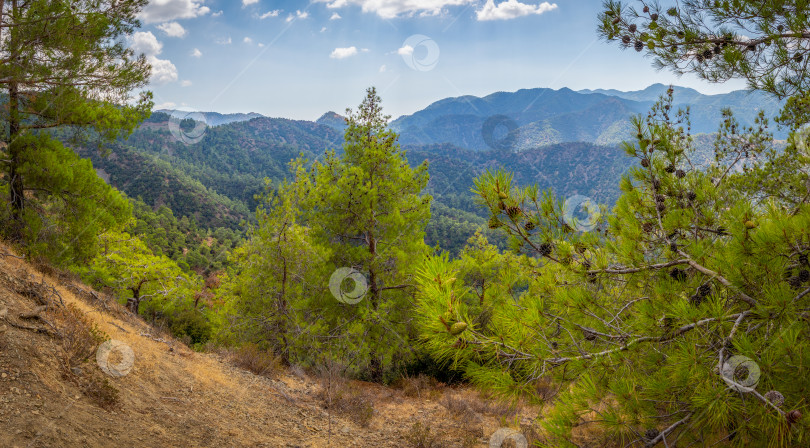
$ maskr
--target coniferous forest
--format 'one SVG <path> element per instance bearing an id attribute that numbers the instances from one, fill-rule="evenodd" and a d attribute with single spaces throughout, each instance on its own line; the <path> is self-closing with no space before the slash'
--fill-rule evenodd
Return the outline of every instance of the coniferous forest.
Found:
<path id="1" fill-rule="evenodd" d="M 592 18 L 595 36 L 640 64 L 700 79 L 706 86 L 744 80 L 750 94 L 704 96 L 691 89 L 659 84 L 642 92 L 578 91 L 541 89 L 443 100 L 395 121 L 386 113 L 386 91 L 371 86 L 342 114 L 328 113 L 315 122 L 257 115 L 178 116 L 176 110 L 158 108 L 149 83 L 160 60 L 125 44 L 144 24 L 148 0 L 0 0 L 0 235 L 28 263 L 79 280 L 119 304 L 131 318 L 165 332 L 201 354 L 229 350 L 271 360 L 276 369 L 337 370 L 342 378 L 390 386 L 412 376 L 474 387 L 503 402 L 540 405 L 536 446 L 795 447 L 810 445 L 810 3 L 796 0 L 606 1 Z M 576 434 L 584 427 L 597 436 L 584 446 Z M 548 90 L 542 107 L 530 101 L 540 90 Z"/>

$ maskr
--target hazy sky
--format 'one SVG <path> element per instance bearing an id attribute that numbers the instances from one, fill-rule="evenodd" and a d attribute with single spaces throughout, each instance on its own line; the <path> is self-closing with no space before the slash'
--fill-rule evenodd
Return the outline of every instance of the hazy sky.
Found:
<path id="1" fill-rule="evenodd" d="M 580 89 L 611 88 L 636 91 L 657 82 L 688 86 L 705 93 L 721 93 L 744 88 L 744 83 L 710 84 L 690 76 L 677 77 L 668 72 L 656 72 L 646 57 L 597 40 L 596 29 L 601 0 L 557 0 L 551 3 L 534 0 L 315 0 L 311 2 L 263 0 L 152 0 L 142 14 L 143 27 L 129 38 L 130 46 L 153 61 L 152 89 L 157 106 L 224 112 L 255 112 L 274 117 L 313 119 L 330 110 L 342 113 L 346 107 L 357 107 L 369 85 L 377 87 L 386 112 L 394 117 L 414 112 L 442 98 L 466 95 L 482 96 L 495 92 L 539 87 Z"/>

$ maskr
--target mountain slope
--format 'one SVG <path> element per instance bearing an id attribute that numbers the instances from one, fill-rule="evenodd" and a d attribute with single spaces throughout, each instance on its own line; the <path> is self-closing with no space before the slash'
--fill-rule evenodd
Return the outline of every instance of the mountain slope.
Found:
<path id="1" fill-rule="evenodd" d="M 67 275 L 44 274 L 23 261 L 7 246 L 0 242 L 0 446 L 5 447 L 221 447 L 408 447 L 411 426 L 417 421 L 432 428 L 441 446 L 461 446 L 463 440 L 473 440 L 482 447 L 504 418 L 491 403 L 482 401 L 468 388 L 432 389 L 429 397 L 367 383 L 315 379 L 298 369 L 296 375 L 279 370 L 274 378 L 254 375 L 231 365 L 223 355 L 190 351 L 185 345 L 158 331 L 101 293 L 96 292 Z M 116 377 L 105 374 L 96 358 L 96 343 L 83 338 L 91 327 L 132 349 L 131 369 Z M 367 426 L 361 426 L 352 414 L 344 414 L 340 408 L 326 409 L 323 397 L 332 388 L 357 399 L 373 410 Z M 479 402 L 478 411 L 470 410 L 461 416 L 446 406 L 442 397 Z M 60 362 L 78 350 L 90 358 L 69 368 Z M 525 406 L 515 419 L 529 422 L 539 414 L 539 409 Z M 113 351 L 106 360 L 112 367 L 125 365 L 119 351 Z M 20 318 L 24 312 L 38 317 Z M 45 310 L 32 311 L 46 303 Z"/>
<path id="2" fill-rule="evenodd" d="M 508 131 L 515 143 L 508 148 L 519 151 L 547 144 L 577 141 L 612 145 L 632 137 L 630 130 L 630 116 L 646 113 L 654 102 L 665 92 L 668 86 L 657 84 L 636 92 L 623 92 L 611 90 L 575 91 L 565 88 L 557 90 L 547 89 L 526 89 L 513 92 L 499 92 L 483 97 L 465 96 L 440 100 L 413 114 L 400 117 L 391 123 L 391 127 L 402 134 L 401 142 L 405 145 L 420 145 L 447 143 L 475 150 L 491 149 L 493 145 L 487 143 L 487 121 L 494 119 L 500 120 L 500 135 L 493 140 L 500 141 Z M 720 95 L 703 95 L 693 89 L 675 87 L 674 104 L 676 108 L 691 108 L 692 133 L 711 133 L 716 131 L 720 123 L 722 109 L 729 106 L 743 125 L 751 125 L 759 110 L 764 110 L 767 118 L 773 117 L 782 106 L 778 101 L 762 93 L 738 91 Z M 780 132 L 777 137 L 785 137 Z"/>

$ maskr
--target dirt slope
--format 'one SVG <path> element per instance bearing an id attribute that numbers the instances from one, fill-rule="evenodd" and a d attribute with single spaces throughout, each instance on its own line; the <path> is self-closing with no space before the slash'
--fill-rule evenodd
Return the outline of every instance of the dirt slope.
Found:
<path id="1" fill-rule="evenodd" d="M 460 389 L 433 391 L 429 398 L 408 397 L 401 391 L 362 382 L 353 385 L 375 409 L 368 427 L 362 427 L 348 415 L 324 411 L 319 382 L 305 375 L 284 374 L 275 379 L 257 376 L 237 368 L 216 354 L 198 353 L 164 335 L 157 335 L 149 325 L 89 288 L 63 276 L 43 274 L 20 259 L 5 244 L 0 246 L 0 278 L 0 447 L 321 447 L 414 447 L 413 423 L 421 422 L 433 432 L 421 434 L 436 447 L 488 446 L 489 437 L 502 423 L 504 413 L 475 412 L 463 402 L 474 392 Z M 66 353 L 80 352 L 71 337 L 77 316 L 109 336 L 130 346 L 134 355 L 131 372 L 119 378 L 105 374 L 96 361 L 95 344 L 89 360 L 76 367 L 65 367 Z M 510 421 L 519 422 L 530 415 L 508 415 Z M 114 366 L 122 360 L 114 353 L 109 360 Z M 455 407 L 448 397 L 457 398 Z"/>

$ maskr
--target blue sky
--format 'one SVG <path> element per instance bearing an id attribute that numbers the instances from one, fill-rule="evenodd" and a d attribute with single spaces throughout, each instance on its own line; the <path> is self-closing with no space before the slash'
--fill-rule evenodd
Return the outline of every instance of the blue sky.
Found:
<path id="1" fill-rule="evenodd" d="M 679 77 L 652 69 L 649 58 L 596 40 L 596 18 L 602 0 L 559 0 L 552 2 L 532 0 L 316 0 L 311 2 L 264 0 L 152 0 L 142 13 L 143 27 L 129 38 L 130 46 L 153 61 L 153 77 L 149 89 L 154 91 L 156 106 L 223 112 L 257 112 L 269 116 L 314 120 L 329 109 L 341 113 L 348 107 L 355 107 L 362 99 L 366 87 L 375 86 L 380 93 L 386 113 L 396 116 L 415 112 L 440 99 L 468 94 L 482 96 L 495 92 L 539 87 L 580 89 L 611 88 L 636 91 L 657 82 L 688 86 L 705 93 L 721 93 L 744 88 L 744 83 L 710 84 L 691 76 Z"/>

